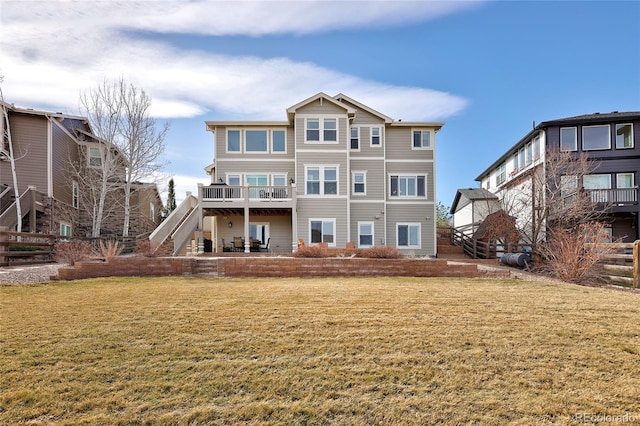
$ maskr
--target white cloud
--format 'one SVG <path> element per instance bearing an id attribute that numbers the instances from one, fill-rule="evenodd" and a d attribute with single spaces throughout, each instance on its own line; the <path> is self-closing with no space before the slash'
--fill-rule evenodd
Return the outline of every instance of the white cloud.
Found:
<path id="1" fill-rule="evenodd" d="M 352 27 L 388 25 L 427 19 L 464 9 L 476 4 L 467 2 L 303 1 L 221 2 L 141 1 L 97 2 L 59 1 L 31 2 L 5 0 L 2 5 L 0 55 L 6 100 L 27 107 L 49 107 L 62 112 L 77 112 L 79 94 L 107 78 L 121 77 L 146 91 L 153 99 L 153 112 L 157 117 L 172 118 L 197 116 L 209 111 L 250 119 L 283 119 L 285 108 L 298 102 L 302 93 L 305 97 L 320 91 L 330 94 L 345 93 L 393 117 L 418 120 L 443 118 L 462 109 L 466 100 L 450 94 L 428 89 L 385 85 L 336 72 L 318 65 L 281 58 L 234 57 L 173 48 L 166 44 L 144 40 L 132 31 L 139 30 L 169 33 L 244 34 L 258 35 L 276 32 L 309 32 Z"/>

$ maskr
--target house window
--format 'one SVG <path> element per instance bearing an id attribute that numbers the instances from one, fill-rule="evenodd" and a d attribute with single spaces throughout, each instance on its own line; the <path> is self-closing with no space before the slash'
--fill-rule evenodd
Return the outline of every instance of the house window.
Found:
<path id="1" fill-rule="evenodd" d="M 519 170 L 519 153 L 517 150 L 514 155 L 513 168 L 515 173 L 516 172 Z"/>
<path id="2" fill-rule="evenodd" d="M 252 240 L 259 241 L 260 246 L 264 247 L 270 237 L 269 228 L 269 223 L 267 222 L 262 223 L 258 222 L 251 222 L 249 225 L 249 235 Z"/>
<path id="3" fill-rule="evenodd" d="M 591 201 L 595 203 L 603 203 L 609 201 L 609 190 L 611 187 L 611 175 L 607 174 L 596 174 L 592 175 L 583 175 L 583 188 L 589 192 L 591 196 Z"/>
<path id="4" fill-rule="evenodd" d="M 397 223 L 396 235 L 397 247 L 406 249 L 413 248 L 421 248 L 420 241 L 421 225 L 418 223 Z"/>
<path id="5" fill-rule="evenodd" d="M 533 161 L 535 161 L 539 159 L 540 157 L 540 137 L 536 137 L 533 142 Z"/>
<path id="6" fill-rule="evenodd" d="M 524 169 L 526 163 L 525 150 L 524 148 L 521 148 L 519 152 L 519 169 Z"/>
<path id="7" fill-rule="evenodd" d="M 500 185 L 506 181 L 506 167 L 505 163 L 502 163 L 496 170 L 496 186 Z M 524 166 L 523 160 L 524 159 L 520 159 L 520 163 Z M 523 154 L 521 151 L 520 156 L 522 158 Z"/>
<path id="8" fill-rule="evenodd" d="M 413 131 L 413 149 L 421 149 L 430 147 L 430 131 Z"/>
<path id="9" fill-rule="evenodd" d="M 77 209 L 79 208 L 79 187 L 78 183 L 74 181 L 73 183 L 72 181 L 72 206 Z"/>
<path id="10" fill-rule="evenodd" d="M 366 195 L 366 172 L 353 172 L 352 176 L 353 180 L 353 194 L 362 195 Z"/>
<path id="11" fill-rule="evenodd" d="M 155 221 L 155 205 L 152 203 L 150 203 L 149 206 L 149 217 L 151 221 Z"/>
<path id="12" fill-rule="evenodd" d="M 324 142 L 337 142 L 337 120 L 334 118 L 329 119 L 327 117 L 324 121 Z"/>
<path id="13" fill-rule="evenodd" d="M 582 129 L 582 146 L 583 150 L 602 150 L 611 148 L 609 125 L 599 125 L 595 126 L 584 126 Z"/>
<path id="14" fill-rule="evenodd" d="M 426 176 L 422 175 L 415 176 L 413 175 L 392 175 L 390 178 L 390 197 L 426 197 Z"/>
<path id="15" fill-rule="evenodd" d="M 240 152 L 240 131 L 238 130 L 228 130 L 227 133 L 227 152 Z"/>
<path id="16" fill-rule="evenodd" d="M 314 141 L 316 142 L 320 141 L 320 120 L 317 118 L 308 118 L 306 121 L 306 141 Z"/>
<path id="17" fill-rule="evenodd" d="M 574 126 L 569 128 L 560 128 L 560 151 L 577 151 L 577 130 Z"/>
<path id="18" fill-rule="evenodd" d="M 102 165 L 102 159 L 101 150 L 100 148 L 96 148 L 90 147 L 89 150 L 89 164 L 90 166 L 101 167 Z"/>
<path id="19" fill-rule="evenodd" d="M 337 167 L 319 167 L 308 167 L 306 175 L 307 177 L 306 181 L 307 195 L 338 195 Z"/>
<path id="20" fill-rule="evenodd" d="M 330 246 L 335 246 L 335 219 L 310 219 L 310 242 L 315 244 L 322 243 L 326 243 Z"/>
<path id="21" fill-rule="evenodd" d="M 61 222 L 60 225 L 60 236 L 63 237 L 71 237 L 72 235 L 72 228 L 70 224 L 65 222 Z"/>
<path id="22" fill-rule="evenodd" d="M 268 186 L 268 175 L 245 175 L 245 181 L 246 185 L 254 188 L 249 188 L 249 197 L 253 199 L 258 198 L 265 198 L 269 195 L 267 195 L 265 187 Z"/>
<path id="23" fill-rule="evenodd" d="M 353 126 L 350 130 L 350 148 L 353 150 L 359 150 L 359 128 Z"/>
<path id="24" fill-rule="evenodd" d="M 272 130 L 272 152 L 286 152 L 286 136 L 285 131 L 281 130 Z"/>
<path id="25" fill-rule="evenodd" d="M 633 124 L 616 124 L 616 149 L 626 149 L 634 147 L 633 132 Z"/>
<path id="26" fill-rule="evenodd" d="M 577 176 L 573 175 L 564 175 L 560 177 L 560 185 L 561 197 L 564 198 L 574 194 L 577 190 L 578 186 L 578 180 Z"/>
<path id="27" fill-rule="evenodd" d="M 637 191 L 635 186 L 635 182 L 634 173 L 617 173 L 616 176 L 616 187 L 619 189 L 616 192 L 616 202 L 637 202 Z"/>
<path id="28" fill-rule="evenodd" d="M 241 184 L 241 179 L 240 175 L 228 175 L 227 178 L 227 184 L 230 186 L 240 186 Z"/>
<path id="29" fill-rule="evenodd" d="M 275 186 L 286 186 L 286 175 L 284 174 L 275 174 L 273 175 L 272 176 L 272 185 Z"/>
<path id="30" fill-rule="evenodd" d="M 267 130 L 245 130 L 245 152 L 267 152 L 268 148 L 267 137 Z"/>
<path id="31" fill-rule="evenodd" d="M 370 141 L 371 146 L 380 146 L 381 144 L 381 128 L 379 127 L 372 127 L 371 130 L 371 143 Z"/>
<path id="32" fill-rule="evenodd" d="M 531 164 L 533 160 L 532 155 L 532 143 L 528 143 L 525 147 L 526 159 L 526 164 L 527 166 Z"/>
<path id="33" fill-rule="evenodd" d="M 358 222 L 358 248 L 365 248 L 373 246 L 374 238 L 374 222 Z"/>

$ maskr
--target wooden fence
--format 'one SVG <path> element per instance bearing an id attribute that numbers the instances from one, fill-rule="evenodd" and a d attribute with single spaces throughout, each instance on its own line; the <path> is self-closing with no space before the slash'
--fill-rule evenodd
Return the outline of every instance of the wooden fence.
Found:
<path id="1" fill-rule="evenodd" d="M 465 254 L 474 259 L 491 259 L 499 257 L 505 253 L 518 253 L 526 251 L 525 249 L 530 251 L 531 247 L 527 245 L 513 244 L 500 244 L 494 241 L 490 242 L 486 242 L 475 239 L 456 228 L 451 228 L 451 240 L 452 244 L 462 247 Z"/>
<path id="2" fill-rule="evenodd" d="M 4 229 L 0 229 L 0 266 L 19 265 L 52 262 L 53 250 L 56 240 L 56 236 L 48 234 L 37 234 L 20 232 L 11 232 Z"/>
<path id="3" fill-rule="evenodd" d="M 632 243 L 612 243 L 606 244 L 607 247 L 613 249 L 611 253 L 606 254 L 601 264 L 601 278 L 614 284 L 619 284 L 636 288 L 640 288 L 639 282 L 640 254 L 640 239 Z"/>

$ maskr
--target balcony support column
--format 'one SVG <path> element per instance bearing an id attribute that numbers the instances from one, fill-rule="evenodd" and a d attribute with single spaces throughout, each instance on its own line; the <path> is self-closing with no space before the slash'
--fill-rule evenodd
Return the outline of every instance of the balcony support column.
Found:
<path id="1" fill-rule="evenodd" d="M 244 229 L 243 233 L 245 242 L 244 243 L 244 253 L 250 253 L 251 239 L 249 233 L 250 211 L 249 205 L 250 201 L 250 192 L 249 187 L 247 184 L 244 189 Z"/>

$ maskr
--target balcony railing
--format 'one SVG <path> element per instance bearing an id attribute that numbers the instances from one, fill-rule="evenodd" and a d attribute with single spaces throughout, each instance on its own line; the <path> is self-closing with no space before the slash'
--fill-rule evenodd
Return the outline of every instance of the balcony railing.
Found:
<path id="1" fill-rule="evenodd" d="M 584 189 L 585 193 L 589 195 L 592 202 L 599 203 L 604 203 L 616 205 L 624 204 L 628 205 L 637 204 L 638 198 L 638 188 L 618 188 L 616 189 Z"/>
<path id="2" fill-rule="evenodd" d="M 286 186 L 238 186 L 218 185 L 202 186 L 202 196 L 203 200 L 227 201 L 237 201 L 246 199 L 253 200 L 273 201 L 284 200 L 291 200 L 293 197 L 293 188 Z"/>

